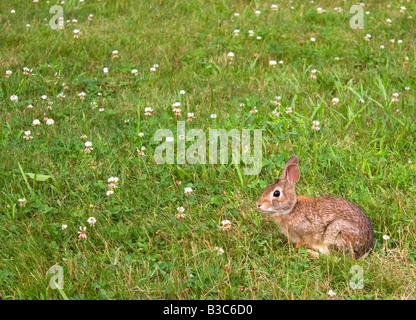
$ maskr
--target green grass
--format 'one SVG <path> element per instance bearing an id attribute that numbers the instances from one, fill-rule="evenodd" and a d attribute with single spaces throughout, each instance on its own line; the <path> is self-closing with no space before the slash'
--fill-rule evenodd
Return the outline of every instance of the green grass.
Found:
<path id="1" fill-rule="evenodd" d="M 416 124 L 415 107 L 415 21 L 414 3 L 405 3 L 406 13 L 399 13 L 401 3 L 393 1 L 389 9 L 382 0 L 364 8 L 364 31 L 349 28 L 351 2 L 310 1 L 278 1 L 279 11 L 271 11 L 271 4 L 258 1 L 87 1 L 83 4 L 70 0 L 63 5 L 65 20 L 75 18 L 79 21 L 66 23 L 63 30 L 49 29 L 50 5 L 41 0 L 37 3 L 18 1 L 0 3 L 0 121 L 0 164 L 0 299 L 92 299 L 329 299 L 328 290 L 338 293 L 333 299 L 415 299 Z M 333 255 L 314 258 L 289 244 L 276 225 L 264 218 L 255 208 L 255 202 L 266 185 L 278 177 L 286 160 L 295 153 L 300 159 L 301 177 L 297 187 L 298 194 L 343 197 L 357 204 L 369 215 L 375 230 L 376 247 L 368 257 L 359 261 Z M 196 119 L 186 123 L 186 129 L 263 129 L 263 167 L 259 176 L 240 175 L 235 165 L 157 165 L 152 157 L 156 145 L 152 135 L 162 127 L 176 132 L 176 121 L 171 104 L 181 101 L 182 121 L 188 112 L 194 112 Z M 50 288 L 48 271 L 55 263 L 63 267 L 64 281 L 63 294 Z M 356 291 L 349 286 L 351 267 L 357 264 L 364 269 L 364 288 Z M 115 194 L 107 196 L 107 179 L 112 176 L 120 178 Z M 280 117 L 272 115 L 274 96 L 281 96 Z M 231 220 L 233 229 L 228 232 L 220 230 L 221 220 Z M 84 153 L 84 133 L 93 144 L 92 153 Z M 87 226 L 87 239 L 78 239 L 79 226 Z M 186 219 L 175 218 L 179 206 L 185 207 Z M 23 76 L 23 67 L 33 68 L 34 77 Z M 320 120 L 320 131 L 311 130 L 313 120 Z M 143 115 L 146 106 L 153 107 L 154 116 Z M 184 196 L 184 187 L 193 187 L 192 197 Z M 31 130 L 32 140 L 23 140 L 25 130 Z M 269 66 L 269 60 L 284 61 L 283 65 Z M 92 216 L 98 220 L 93 228 L 86 221 Z M 146 157 L 140 158 L 136 149 L 143 146 Z M 54 119 L 54 125 L 46 126 L 44 116 Z M 72 38 L 75 27 L 82 32 L 78 39 Z M 227 53 L 235 52 L 234 63 L 229 63 Z M 316 80 L 309 78 L 312 68 L 318 71 Z M 42 95 L 54 102 L 50 111 Z M 391 102 L 394 92 L 400 93 L 398 103 Z M 119 50 L 119 59 L 111 59 L 113 50 Z M 222 247 L 225 254 L 217 256 L 215 247 Z M 43 125 L 32 127 L 33 119 L 39 119 Z M 154 75 L 149 70 L 154 64 L 160 65 Z M 25 197 L 26 202 L 21 208 L 17 199 Z M 344 8 L 342 14 L 332 10 L 336 6 Z M 86 92 L 85 100 L 80 100 L 77 93 Z M 326 8 L 326 13 L 318 14 L 317 7 Z M 12 94 L 18 95 L 18 103 L 10 100 Z M 341 101 L 335 106 L 331 103 L 335 96 Z M 233 29 L 240 29 L 240 36 L 233 36 Z M 6 79 L 5 70 L 13 70 L 12 75 Z M 293 107 L 293 113 L 285 114 L 286 107 Z M 250 112 L 255 105 L 258 111 L 254 116 Z M 369 32 L 372 41 L 363 40 Z M 56 98 L 63 91 L 66 98 Z M 255 37 L 247 36 L 252 28 Z M 91 108 L 93 100 L 100 106 Z M 138 76 L 130 74 L 135 67 Z"/>

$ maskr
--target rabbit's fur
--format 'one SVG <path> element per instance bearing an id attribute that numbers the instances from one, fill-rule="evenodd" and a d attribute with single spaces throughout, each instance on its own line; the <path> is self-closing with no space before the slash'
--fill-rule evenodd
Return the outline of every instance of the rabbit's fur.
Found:
<path id="1" fill-rule="evenodd" d="M 295 192 L 295 183 L 299 180 L 300 174 L 297 157 L 293 156 L 287 162 L 284 168 L 281 179 L 267 186 L 256 203 L 257 207 L 266 213 L 270 213 L 272 218 L 291 242 L 295 243 L 297 248 L 305 247 L 328 255 L 332 250 L 352 255 L 357 260 L 373 247 L 374 233 L 372 225 L 369 219 L 359 207 L 345 199 L 333 197 L 322 197 L 314 198 L 306 196 L 297 196 Z"/>

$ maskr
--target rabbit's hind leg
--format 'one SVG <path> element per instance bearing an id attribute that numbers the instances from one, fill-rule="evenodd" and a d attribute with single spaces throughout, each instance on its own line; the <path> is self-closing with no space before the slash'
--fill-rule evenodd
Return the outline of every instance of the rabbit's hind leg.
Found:
<path id="1" fill-rule="evenodd" d="M 360 240 L 359 233 L 353 225 L 347 221 L 343 220 L 336 220 L 329 225 L 326 229 L 323 239 L 323 244 L 330 249 L 338 252 L 342 252 L 347 254 L 351 254 L 356 257 L 361 245 Z"/>

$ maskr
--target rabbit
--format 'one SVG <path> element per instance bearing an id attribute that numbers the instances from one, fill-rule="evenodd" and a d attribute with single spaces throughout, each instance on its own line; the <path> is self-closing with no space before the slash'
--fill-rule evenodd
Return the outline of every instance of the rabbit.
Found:
<path id="1" fill-rule="evenodd" d="M 295 183 L 300 179 L 300 173 L 297 156 L 292 156 L 285 165 L 281 178 L 266 187 L 256 203 L 257 207 L 265 213 L 271 214 L 270 218 L 276 222 L 289 241 L 295 243 L 297 249 L 304 247 L 312 254 L 329 254 L 333 251 L 350 255 L 355 259 L 362 257 L 374 247 L 374 232 L 371 222 L 365 213 L 356 205 L 344 199 L 330 196 L 313 198 L 308 196 L 297 196 L 295 192 Z"/>

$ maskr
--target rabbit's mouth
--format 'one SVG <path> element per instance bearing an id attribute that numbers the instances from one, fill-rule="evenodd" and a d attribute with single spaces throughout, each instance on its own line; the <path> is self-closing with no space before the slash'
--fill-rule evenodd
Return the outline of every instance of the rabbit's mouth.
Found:
<path id="1" fill-rule="evenodd" d="M 262 204 L 263 205 L 260 205 L 258 203 L 257 208 L 260 210 L 264 213 L 270 214 L 274 214 L 281 215 L 289 214 L 292 210 L 282 209 L 281 210 L 271 207 L 266 207 Z"/>
<path id="2" fill-rule="evenodd" d="M 267 207 L 263 204 L 257 204 L 257 208 L 263 212 L 264 213 L 275 213 L 275 212 L 271 207 Z"/>

